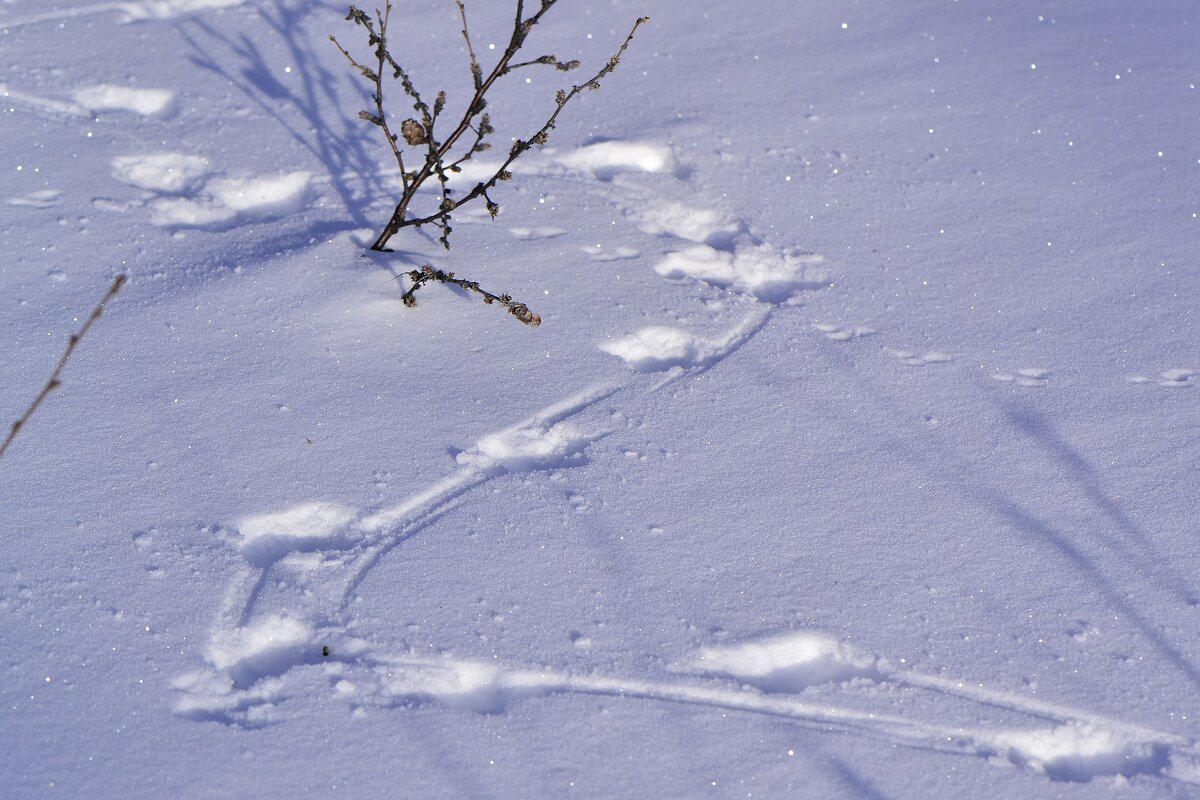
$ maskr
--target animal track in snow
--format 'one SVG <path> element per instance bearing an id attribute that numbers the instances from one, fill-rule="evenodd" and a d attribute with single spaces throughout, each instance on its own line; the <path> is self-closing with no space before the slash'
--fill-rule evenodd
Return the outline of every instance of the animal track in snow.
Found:
<path id="1" fill-rule="evenodd" d="M 1141 375 L 1133 375 L 1126 378 L 1128 382 L 1136 384 L 1147 384 L 1153 382 L 1165 387 L 1186 387 L 1194 385 L 1199 382 L 1197 378 L 1199 374 L 1195 370 L 1176 368 L 1160 372 L 1158 378 L 1154 379 Z"/>
<path id="2" fill-rule="evenodd" d="M 644 372 L 660 371 L 676 367 L 690 368 L 711 366 L 735 350 L 761 328 L 768 318 L 769 310 L 764 307 L 753 311 L 740 323 L 728 333 L 716 339 L 708 339 L 695 336 L 681 329 L 663 326 L 650 326 L 624 337 L 600 344 L 602 350 L 620 358 L 635 371 Z"/>
<path id="3" fill-rule="evenodd" d="M 497 476 L 568 466 L 580 459 L 588 446 L 608 431 L 587 431 L 569 419 L 619 389 L 616 385 L 601 385 L 555 404 L 517 424 L 480 438 L 473 448 L 457 455 L 458 471 L 395 506 L 365 512 L 332 503 L 306 502 L 277 513 L 255 515 L 239 520 L 231 530 L 218 530 L 247 562 L 234 578 L 204 653 L 208 668 L 178 677 L 174 685 L 180 694 L 175 711 L 185 718 L 251 726 L 269 721 L 269 707 L 287 698 L 285 674 L 297 666 L 321 662 L 323 645 L 332 643 L 340 658 L 361 657 L 368 645 L 351 634 L 346 609 L 357 586 L 386 552 L 434 520 L 455 498 Z M 275 609 L 258 609 L 261 595 L 269 585 Z"/>
<path id="4" fill-rule="evenodd" d="M 839 342 L 845 342 L 874 335 L 878 332 L 875 329 L 865 325 L 840 326 L 826 323 L 813 323 L 813 327 L 822 333 L 828 339 Z"/>
<path id="5" fill-rule="evenodd" d="M 947 363 L 953 361 L 954 356 L 945 352 L 933 351 L 922 353 L 906 350 L 894 350 L 889 351 L 904 364 L 908 366 L 920 367 L 935 364 Z"/>
<path id="6" fill-rule="evenodd" d="M 728 288 L 747 293 L 767 303 L 783 303 L 801 291 L 822 288 L 829 285 L 828 273 L 818 266 L 825 260 L 820 255 L 794 250 L 777 250 L 766 244 L 743 245 L 728 253 L 704 244 L 697 244 L 681 251 L 669 253 L 654 267 L 659 274 L 669 278 L 692 278 L 722 288 Z"/>
<path id="7" fill-rule="evenodd" d="M 848 647 L 831 636 L 819 633 L 801 631 L 732 645 L 704 648 L 692 663 L 691 672 L 734 678 L 768 692 L 799 692 L 810 686 L 826 683 L 847 681 L 859 677 L 878 677 L 874 658 L 860 658 Z"/>
<path id="8" fill-rule="evenodd" d="M 893 670 L 886 660 L 860 655 L 843 643 L 823 633 L 800 631 L 718 647 L 704 648 L 672 676 L 657 679 L 609 677 L 591 672 L 581 674 L 538 668 L 510 668 L 500 664 L 446 656 L 382 655 L 329 664 L 326 671 L 337 692 L 359 708 L 434 703 L 460 710 L 494 714 L 529 697 L 568 693 L 687 704 L 729 711 L 766 714 L 824 730 L 835 729 L 883 739 L 891 744 L 977 757 L 992 763 L 1008 763 L 1055 780 L 1086 782 L 1104 776 L 1152 775 L 1196 784 L 1200 752 L 1190 740 L 1077 710 L 984 688 L 966 682 L 904 670 Z M 1031 727 L 968 727 L 952 722 L 877 713 L 860 707 L 879 696 L 878 686 L 889 687 L 889 693 L 938 698 L 941 707 L 964 705 L 970 719 L 978 719 L 980 708 L 998 709 L 1032 719 Z M 850 702 L 841 706 L 834 701 L 840 696 Z"/>
<path id="9" fill-rule="evenodd" d="M 525 240 L 545 239 L 558 237 L 567 233 L 566 229 L 555 227 L 545 226 L 531 228 L 519 227 L 510 229 L 510 231 L 515 238 Z"/>
<path id="10" fill-rule="evenodd" d="M 258 219 L 282 217 L 298 211 L 307 202 L 312 176 L 303 171 L 274 175 L 213 179 L 208 160 L 201 156 L 172 152 L 120 156 L 113 161 L 113 175 L 120 181 L 163 196 L 152 198 L 148 203 L 152 225 L 169 228 L 226 228 Z"/>
<path id="11" fill-rule="evenodd" d="M 127 111 L 144 116 L 167 118 L 174 116 L 177 111 L 176 95 L 173 91 L 162 89 L 143 89 L 112 85 L 97 85 L 79 89 L 72 94 L 76 104 L 92 112 L 111 111 Z"/>
<path id="12" fill-rule="evenodd" d="M 586 146 L 558 156 L 556 160 L 561 164 L 571 169 L 587 173 L 602 181 L 609 181 L 619 174 L 630 172 L 663 173 L 677 173 L 680 167 L 670 146 L 652 143 L 613 141 L 607 141 Z"/>
<path id="13" fill-rule="evenodd" d="M 160 152 L 116 157 L 112 163 L 114 177 L 127 184 L 153 192 L 169 194 L 179 194 L 193 189 L 207 179 L 211 172 L 208 159 L 201 156 L 174 152 Z"/>
<path id="14" fill-rule="evenodd" d="M 730 249 L 737 235 L 745 229 L 742 222 L 710 209 L 695 208 L 667 201 L 647 205 L 633 213 L 639 226 L 644 232 L 656 235 L 664 234 L 718 248 Z"/>
<path id="15" fill-rule="evenodd" d="M 640 256 L 640 252 L 633 248 L 625 246 L 619 246 L 611 250 L 606 250 L 602 244 L 598 243 L 592 247 L 587 247 L 581 248 L 581 251 L 587 254 L 593 261 L 602 262 L 609 262 L 619 260 L 633 259 Z"/>
<path id="16" fill-rule="evenodd" d="M 1011 382 L 1023 386 L 1033 387 L 1046 385 L 1050 370 L 1037 368 L 1018 369 L 1015 373 L 997 373 L 992 375 L 993 379 L 1003 382 Z"/>
<path id="17" fill-rule="evenodd" d="M 6 203 L 12 206 L 25 207 L 41 209 L 50 208 L 57 204 L 62 193 L 57 190 L 45 189 L 32 192 L 24 196 L 9 198 Z"/>

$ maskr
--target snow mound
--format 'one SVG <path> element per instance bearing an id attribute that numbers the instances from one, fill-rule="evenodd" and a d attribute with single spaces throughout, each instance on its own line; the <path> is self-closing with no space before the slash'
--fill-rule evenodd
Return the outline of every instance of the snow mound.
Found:
<path id="1" fill-rule="evenodd" d="M 828 635 L 814 632 L 794 632 L 743 643 L 702 649 L 692 667 L 700 673 L 734 678 L 769 692 L 793 693 L 812 685 L 845 681 L 859 677 L 878 678 L 874 660 L 857 656 L 845 645 Z"/>
<path id="2" fill-rule="evenodd" d="M 179 194 L 190 190 L 203 181 L 209 174 L 209 161 L 204 157 L 175 152 L 160 152 L 116 157 L 112 163 L 114 177 L 123 182 L 150 191 L 172 194 Z"/>
<path id="3" fill-rule="evenodd" d="M 279 512 L 250 517 L 241 521 L 237 527 L 242 536 L 241 551 L 249 563 L 261 566 L 269 564 L 291 551 L 309 551 L 342 543 L 345 537 L 345 528 L 358 516 L 354 510 L 332 503 L 310 502 Z"/>
<path id="4" fill-rule="evenodd" d="M 639 228 L 645 232 L 654 235 L 666 234 L 694 242 L 707 244 L 716 247 L 728 247 L 744 227 L 743 223 L 715 210 L 690 207 L 679 203 L 665 202 L 661 204 L 645 207 L 636 213 Z"/>
<path id="5" fill-rule="evenodd" d="M 208 659 L 213 666 L 229 675 L 238 687 L 248 686 L 265 677 L 280 674 L 297 661 L 304 646 L 308 644 L 313 632 L 309 625 L 297 619 L 273 614 L 241 627 L 214 634 L 208 649 Z"/>
<path id="6" fill-rule="evenodd" d="M 94 112 L 105 111 L 128 111 L 144 116 L 168 118 L 174 115 L 177 109 L 175 92 L 163 89 L 140 89 L 107 84 L 81 88 L 73 93 L 74 102 Z"/>
<path id="7" fill-rule="evenodd" d="M 826 287 L 829 283 L 828 274 L 817 266 L 823 262 L 823 257 L 815 254 L 777 250 L 765 244 L 742 247 L 733 252 L 722 251 L 705 244 L 698 244 L 677 252 L 669 253 L 655 268 L 660 275 L 671 278 L 692 278 L 723 288 L 730 288 L 752 294 L 760 300 L 773 303 L 782 303 L 801 291 Z"/>
<path id="8" fill-rule="evenodd" d="M 557 158 L 558 162 L 571 169 L 589 173 L 600 180 L 610 180 L 617 175 L 628 172 L 673 173 L 678 170 L 678 164 L 671 146 L 650 143 L 610 141 L 586 146 Z"/>
<path id="9" fill-rule="evenodd" d="M 1120 775 L 1126 777 L 1141 774 L 1159 774 L 1169 764 L 1169 749 L 1166 744 L 1087 724 L 1067 724 L 1048 729 L 1000 732 L 990 737 L 998 752 L 1015 764 L 1034 770 L 1056 780 L 1086 782 L 1095 777 Z"/>

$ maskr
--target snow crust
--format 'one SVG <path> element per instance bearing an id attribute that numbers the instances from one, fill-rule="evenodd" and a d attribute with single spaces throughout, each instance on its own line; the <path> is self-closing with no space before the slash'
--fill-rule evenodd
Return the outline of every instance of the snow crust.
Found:
<path id="1" fill-rule="evenodd" d="M 457 214 L 448 252 L 430 228 L 398 234 L 389 254 L 366 250 L 394 206 L 399 173 L 376 129 L 358 117 L 370 90 L 327 38 L 370 53 L 342 5 L 291 0 L 0 0 L 0 320 L 0 431 L 21 416 L 114 276 L 129 276 L 0 461 L 0 616 L 3 797 L 521 797 L 1182 799 L 1200 792 L 1198 514 L 1200 285 L 1196 254 L 1200 19 L 1194 3 L 694 2 L 557 4 L 531 32 L 528 54 L 581 59 L 581 73 L 523 66 L 488 93 L 494 144 L 449 179 L 457 197 L 496 172 L 512 139 L 538 129 L 559 90 L 604 65 L 636 17 L 651 16 L 599 92 L 583 92 L 490 194 L 502 208 Z M 444 87 L 452 117 L 470 97 L 469 58 L 454 4 L 396 3 L 393 45 L 427 100 Z M 407 273 L 429 263 L 528 304 L 544 321 L 531 330 L 469 291 L 426 285 L 406 308 Z M 491 65 L 512 33 L 512 3 L 465 3 L 477 57 Z M 417 113 L 389 82 L 390 115 Z M 413 201 L 435 210 L 436 188 Z"/>

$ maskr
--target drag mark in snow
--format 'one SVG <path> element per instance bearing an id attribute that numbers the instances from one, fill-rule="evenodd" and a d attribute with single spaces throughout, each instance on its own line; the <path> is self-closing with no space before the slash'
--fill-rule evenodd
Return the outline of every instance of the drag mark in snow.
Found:
<path id="1" fill-rule="evenodd" d="M 89 111 L 82 106 L 72 102 L 49 99 L 16 91 L 6 83 L 0 83 L 0 99 L 9 104 L 14 108 L 20 108 L 46 118 L 57 120 L 86 119 L 90 117 Z M 10 25 L 5 23 L 5 28 Z"/>
<path id="2" fill-rule="evenodd" d="M 580 694 L 675 703 L 770 715 L 826 730 L 840 730 L 883 739 L 894 744 L 982 758 L 994 763 L 1012 764 L 1053 780 L 1083 782 L 1106 776 L 1154 775 L 1194 784 L 1200 751 L 1187 739 L 1068 708 L 909 671 L 892 671 L 884 660 L 862 655 L 824 632 L 800 631 L 720 647 L 706 648 L 679 670 L 696 678 L 618 678 L 534 668 L 507 668 L 500 664 L 449 657 L 386 656 L 330 665 L 329 677 L 355 705 L 391 706 L 430 702 L 475 713 L 501 714 L 509 704 L 531 697 L 558 694 Z M 1022 727 L 967 727 L 861 709 L 863 699 L 880 696 L 876 687 L 889 684 L 901 691 L 948 695 L 1034 717 L 1035 723 Z M 823 685 L 856 701 L 854 708 L 829 702 L 830 692 L 801 696 L 810 688 Z"/>
<path id="3" fill-rule="evenodd" d="M 355 591 L 384 554 L 444 513 L 456 498 L 495 477 L 567 466 L 581 459 L 587 447 L 608 432 L 584 429 L 570 419 L 616 391 L 621 386 L 607 383 L 569 397 L 509 427 L 481 437 L 474 448 L 458 455 L 459 471 L 396 505 L 366 513 L 333 503 L 305 502 L 279 512 L 248 516 L 223 533 L 246 561 L 229 585 L 204 655 L 209 668 L 182 676 L 174 686 L 182 694 L 175 711 L 186 718 L 253 726 L 270 721 L 269 707 L 287 698 L 285 675 L 294 667 L 323 661 L 323 647 L 331 645 L 341 658 L 364 657 L 368 645 L 351 634 L 346 609 Z"/>

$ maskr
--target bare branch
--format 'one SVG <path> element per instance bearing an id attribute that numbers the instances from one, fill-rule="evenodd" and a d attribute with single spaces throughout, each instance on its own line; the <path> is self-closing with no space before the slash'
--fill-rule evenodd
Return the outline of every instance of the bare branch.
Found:
<path id="1" fill-rule="evenodd" d="M 461 32 L 468 53 L 474 91 L 457 123 L 445 136 L 434 129 L 446 107 L 446 92 L 439 92 L 431 110 L 413 84 L 407 72 L 396 62 L 388 48 L 388 31 L 392 2 L 388 0 L 384 12 L 376 11 L 373 18 L 352 5 L 346 19 L 366 29 L 376 62 L 375 68 L 364 66 L 333 38 L 329 37 L 348 60 L 373 86 L 374 111 L 360 111 L 360 117 L 382 129 L 401 172 L 402 193 L 390 217 L 370 249 L 386 252 L 388 240 L 404 227 L 432 225 L 441 230 L 437 240 L 449 250 L 453 213 L 466 203 L 482 198 L 493 219 L 500 209 L 488 193 L 498 182 L 511 179 L 513 162 L 532 147 L 545 144 L 563 108 L 584 89 L 597 89 L 601 80 L 614 70 L 638 28 L 649 20 L 640 17 L 616 52 L 593 77 L 567 91 L 557 91 L 555 107 L 545 123 L 527 139 L 514 139 L 506 159 L 492 175 L 459 198 L 449 184 L 451 175 L 461 171 L 463 164 L 491 147 L 487 139 L 494 131 L 487 110 L 487 94 L 496 81 L 515 70 L 538 65 L 551 66 L 563 72 L 580 67 L 580 61 L 560 61 L 556 55 L 544 55 L 528 61 L 513 62 L 529 34 L 558 0 L 539 0 L 537 9 L 526 17 L 525 0 L 516 0 L 511 36 L 502 54 L 485 74 L 473 44 L 464 0 L 454 0 L 462 22 Z M 413 305 L 415 291 L 430 282 L 451 283 L 481 294 L 487 303 L 502 302 L 519 320 L 532 325 L 541 320 L 521 304 L 514 303 L 505 295 L 492 295 L 470 282 L 429 266 L 409 274 L 413 284 L 403 297 L 406 304 Z M 386 70 L 401 83 L 418 116 L 401 122 L 399 136 L 393 133 L 383 103 L 383 77 Z M 409 210 L 419 191 L 430 179 L 437 179 L 440 198 L 436 209 L 413 215 Z M 421 148 L 423 152 L 412 170 L 405 169 L 403 147 Z"/>
<path id="2" fill-rule="evenodd" d="M 560 91 L 556 98 L 556 108 L 545 124 L 527 140 L 515 140 L 510 150 L 509 156 L 487 181 L 479 183 L 466 195 L 454 202 L 451 212 L 461 206 L 483 195 L 499 181 L 511 179 L 512 175 L 509 168 L 522 154 L 536 145 L 543 145 L 548 139 L 549 131 L 555 127 L 556 120 L 564 107 L 575 97 L 585 89 L 599 89 L 599 81 L 614 70 L 619 62 L 620 57 L 626 50 L 640 26 L 649 21 L 647 16 L 638 19 L 622 44 L 601 70 L 584 83 L 574 86 L 569 92 Z M 445 214 L 444 210 L 436 214 L 421 218 L 406 219 L 401 227 L 418 226 L 431 223 Z"/>
<path id="3" fill-rule="evenodd" d="M 107 303 L 118 295 L 127 279 L 127 275 L 121 273 L 114 280 L 79 330 L 68 338 L 68 344 L 46 384 L 25 412 L 11 425 L 9 433 L 0 447 L 0 457 L 2 457 L 16 436 L 33 414 L 55 389 L 60 387 L 60 376 L 78 345 L 93 325 L 101 316 Z"/>

